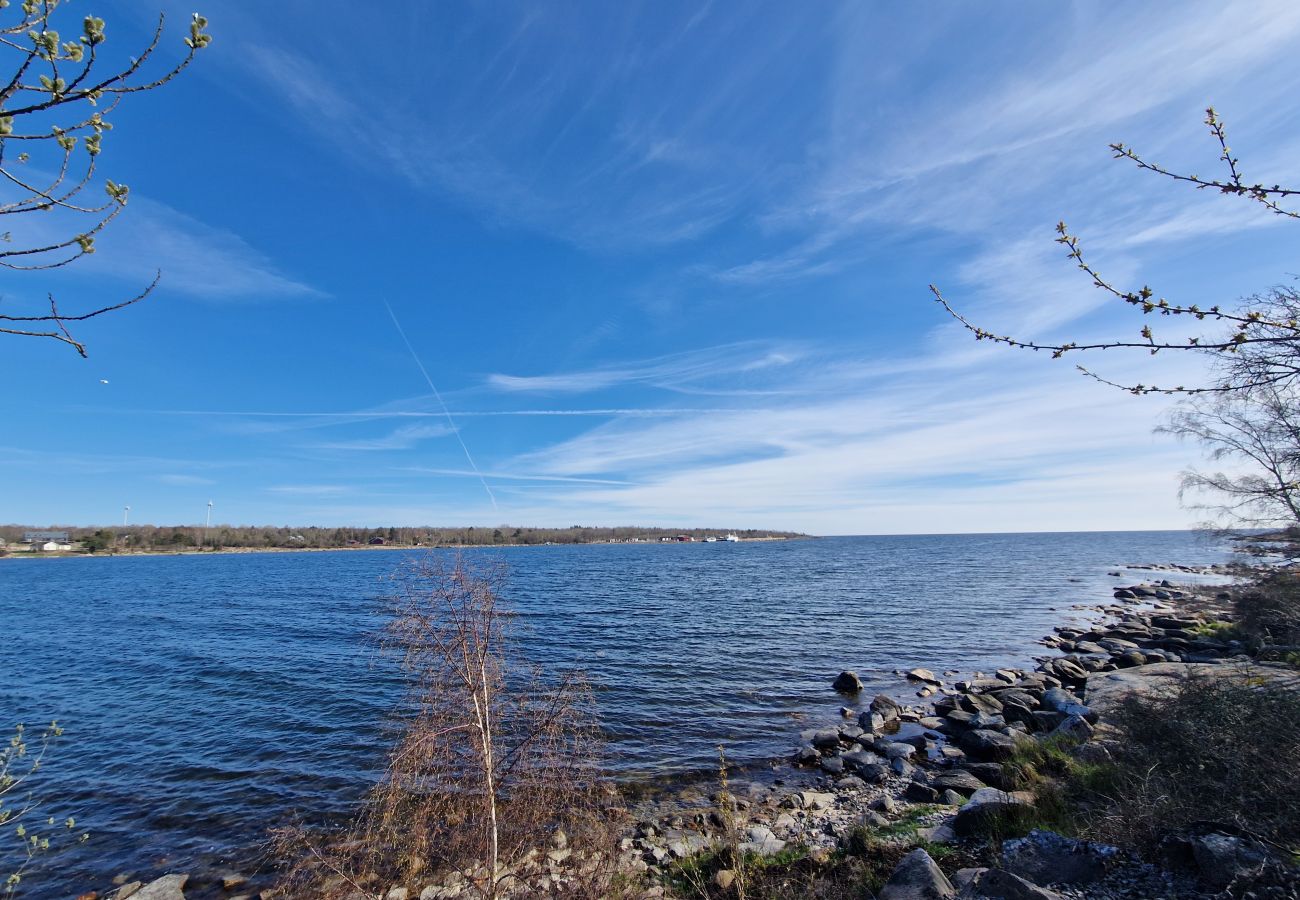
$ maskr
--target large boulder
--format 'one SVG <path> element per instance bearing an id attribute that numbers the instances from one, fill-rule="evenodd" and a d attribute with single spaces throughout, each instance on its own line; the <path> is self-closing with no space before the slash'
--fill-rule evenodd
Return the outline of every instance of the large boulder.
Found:
<path id="1" fill-rule="evenodd" d="M 961 836 L 996 834 L 1027 820 L 1033 813 L 1033 794 L 1024 791 L 1006 792 L 990 786 L 976 791 L 958 812 L 953 823 L 954 831 Z"/>
<path id="2" fill-rule="evenodd" d="M 949 900 L 956 897 L 956 890 L 934 861 L 924 849 L 918 848 L 906 855 L 898 864 L 887 882 L 877 895 L 877 900 Z"/>

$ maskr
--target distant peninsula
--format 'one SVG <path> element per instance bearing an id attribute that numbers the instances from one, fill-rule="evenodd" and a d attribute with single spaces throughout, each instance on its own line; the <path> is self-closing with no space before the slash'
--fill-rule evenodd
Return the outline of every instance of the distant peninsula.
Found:
<path id="1" fill-rule="evenodd" d="M 518 527 L 506 525 L 482 527 L 321 527 L 197 525 L 53 526 L 4 525 L 0 527 L 0 555 L 70 555 L 83 554 L 357 549 L 362 548 L 421 548 L 575 544 L 764 541 L 806 538 L 811 536 L 795 532 L 756 529 L 569 526 L 565 528 Z"/>

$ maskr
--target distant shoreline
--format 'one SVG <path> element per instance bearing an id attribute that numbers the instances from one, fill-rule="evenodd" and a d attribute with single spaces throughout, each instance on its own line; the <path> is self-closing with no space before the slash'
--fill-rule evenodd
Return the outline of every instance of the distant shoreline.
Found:
<path id="1" fill-rule="evenodd" d="M 448 544 L 426 545 L 394 544 L 323 547 L 243 547 L 125 550 L 90 553 L 83 551 L 52 551 L 48 552 L 12 551 L 0 556 L 0 560 L 21 559 L 57 559 L 158 556 L 169 557 L 257 554 L 343 552 L 366 551 L 473 550 L 514 548 L 576 547 L 646 545 L 650 546 L 675 545 L 682 543 L 702 544 L 707 542 L 698 540 L 689 542 L 644 540 L 606 540 L 581 543 L 576 542 L 475 544 Z M 796 537 L 781 536 L 740 538 L 738 543 L 764 543 L 815 539 L 810 534 Z M 721 540 L 716 543 L 729 543 Z"/>

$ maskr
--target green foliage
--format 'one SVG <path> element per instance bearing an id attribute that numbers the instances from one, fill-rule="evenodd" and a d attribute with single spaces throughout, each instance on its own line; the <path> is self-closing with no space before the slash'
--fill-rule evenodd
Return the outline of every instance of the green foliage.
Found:
<path id="1" fill-rule="evenodd" d="M 64 732 L 57 722 L 51 722 L 33 740 L 23 724 L 15 725 L 12 737 L 0 752 L 0 895 L 11 897 L 16 894 L 29 867 L 41 855 L 58 848 L 59 842 L 73 838 L 77 825 L 75 818 L 69 816 L 59 823 L 54 816 L 41 817 L 36 813 L 42 802 L 33 785 L 50 748 Z M 90 834 L 83 832 L 74 839 L 78 842 L 87 840 Z"/>

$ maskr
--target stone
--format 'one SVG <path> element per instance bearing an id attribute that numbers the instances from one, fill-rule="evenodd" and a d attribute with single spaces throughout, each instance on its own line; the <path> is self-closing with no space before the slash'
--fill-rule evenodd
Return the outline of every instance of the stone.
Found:
<path id="1" fill-rule="evenodd" d="M 921 839 L 931 844 L 947 844 L 954 843 L 959 839 L 951 826 L 945 823 L 918 829 L 917 834 Z"/>
<path id="2" fill-rule="evenodd" d="M 956 890 L 925 850 L 918 847 L 906 855 L 898 864 L 888 880 L 877 895 L 878 900 L 949 900 L 956 896 Z"/>
<path id="3" fill-rule="evenodd" d="M 826 756 L 821 759 L 819 765 L 822 770 L 833 776 L 838 776 L 844 774 L 845 768 L 845 762 L 840 756 Z"/>
<path id="4" fill-rule="evenodd" d="M 150 883 L 132 895 L 133 900 L 184 900 L 183 888 L 188 880 L 189 876 L 185 874 L 168 874 Z"/>
<path id="5" fill-rule="evenodd" d="M 858 771 L 859 776 L 868 782 L 877 784 L 882 783 L 888 779 L 891 773 L 890 766 L 883 763 L 877 763 L 861 767 Z"/>
<path id="6" fill-rule="evenodd" d="M 794 757 L 795 764 L 800 765 L 813 765 L 818 762 L 820 755 L 815 748 L 810 745 L 805 745 L 797 750 Z"/>
<path id="7" fill-rule="evenodd" d="M 939 790 L 952 790 L 967 796 L 988 785 L 966 770 L 952 770 L 937 775 L 931 779 L 931 785 Z"/>
<path id="8" fill-rule="evenodd" d="M 1079 743 L 1083 743 L 1090 739 L 1094 731 L 1093 727 L 1082 715 L 1071 715 L 1050 733 L 1053 738 L 1061 738 Z"/>
<path id="9" fill-rule="evenodd" d="M 976 694 L 972 693 L 962 695 L 960 701 L 963 707 L 973 713 L 985 713 L 991 715 L 998 715 L 1002 713 L 1003 703 L 991 694 Z"/>
<path id="10" fill-rule="evenodd" d="M 1021 791 L 1009 792 L 990 787 L 977 790 L 958 812 L 953 822 L 953 828 L 959 836 L 981 835 L 997 832 L 1028 817 L 1033 808 L 1033 794 Z"/>
<path id="11" fill-rule="evenodd" d="M 232 872 L 226 872 L 221 875 L 220 880 L 222 888 L 226 891 L 232 892 L 244 887 L 248 884 L 249 879 L 241 874 Z"/>
<path id="12" fill-rule="evenodd" d="M 939 796 L 939 792 L 927 785 L 916 781 L 911 781 L 904 791 L 903 795 L 906 799 L 920 803 L 937 803 Z"/>
<path id="13" fill-rule="evenodd" d="M 820 749 L 829 749 L 837 747 L 840 742 L 840 736 L 837 729 L 820 729 L 813 734 L 811 742 L 814 747 Z"/>
<path id="14" fill-rule="evenodd" d="M 875 734 L 879 734 L 885 729 L 886 723 L 883 717 L 880 713 L 872 711 L 862 712 L 858 719 L 859 726 L 864 729 L 864 732 Z"/>
<path id="15" fill-rule="evenodd" d="M 727 892 L 736 880 L 737 874 L 734 870 L 726 869 L 721 869 L 714 873 L 712 881 L 714 887 L 723 892 Z"/>
<path id="16" fill-rule="evenodd" d="M 879 713 L 886 722 L 892 721 L 898 719 L 902 709 L 901 705 L 892 698 L 883 694 L 878 694 L 873 699 L 869 707 L 870 711 Z"/>
<path id="17" fill-rule="evenodd" d="M 1048 831 L 1035 829 L 1026 837 L 1003 842 L 1000 862 L 1002 868 L 1031 882 L 1040 883 L 1084 885 L 1100 881 L 1121 856 L 1121 851 L 1115 847 L 1095 842 L 1073 839 Z"/>
<path id="18" fill-rule="evenodd" d="M 1131 649 L 1126 651 L 1113 658 L 1119 668 L 1131 668 L 1141 666 L 1147 663 L 1147 657 L 1140 651 L 1135 649 Z"/>
<path id="19" fill-rule="evenodd" d="M 1079 698 L 1062 688 L 1052 688 L 1045 691 L 1041 700 L 1042 709 L 1060 712 L 1066 706 L 1079 703 Z"/>
<path id="20" fill-rule="evenodd" d="M 890 768 L 897 776 L 908 778 L 912 777 L 916 771 L 915 767 L 905 758 L 899 757 L 894 757 L 889 764 Z"/>
<path id="21" fill-rule="evenodd" d="M 138 881 L 131 882 L 122 884 L 113 895 L 113 900 L 124 900 L 137 894 L 143 886 L 143 882 Z"/>
<path id="22" fill-rule="evenodd" d="M 835 679 L 832 684 L 833 689 L 839 692 L 848 694 L 860 692 L 864 686 L 858 676 L 853 671 L 842 671 Z"/>
<path id="23" fill-rule="evenodd" d="M 799 808 L 814 810 L 828 809 L 834 806 L 836 801 L 834 793 L 803 791 L 794 795 L 799 801 Z"/>
<path id="24" fill-rule="evenodd" d="M 873 810 L 867 810 L 863 815 L 860 821 L 864 825 L 873 828 L 882 828 L 889 825 L 890 820 L 880 813 Z"/>
<path id="25" fill-rule="evenodd" d="M 839 757 L 850 770 L 859 771 L 868 766 L 881 764 L 882 758 L 873 752 L 863 749 L 856 749 L 843 753 Z"/>
<path id="26" fill-rule="evenodd" d="M 945 789 L 939 794 L 938 801 L 941 804 L 951 806 L 961 806 L 965 801 L 965 797 L 961 794 L 951 789 Z"/>
<path id="27" fill-rule="evenodd" d="M 1034 884 L 1016 875 L 1001 869 L 988 869 L 973 878 L 965 889 L 964 896 L 994 900 L 1064 900 L 1062 895 Z"/>
<path id="28" fill-rule="evenodd" d="M 1262 872 L 1269 859 L 1267 852 L 1253 842 L 1237 836 L 1217 833 L 1208 833 L 1191 838 L 1193 858 L 1203 881 L 1212 887 L 1221 890 L 1240 879 L 1247 879 Z"/>
<path id="29" fill-rule="evenodd" d="M 403 886 L 394 886 L 385 894 L 385 900 L 409 900 L 409 889 Z"/>
<path id="30" fill-rule="evenodd" d="M 907 679 L 912 681 L 928 683 L 939 687 L 943 683 L 936 677 L 932 671 L 924 668 L 915 668 L 905 673 Z"/>
<path id="31" fill-rule="evenodd" d="M 888 742 L 882 748 L 885 757 L 890 760 L 899 759 L 911 759 L 916 753 L 917 748 L 911 744 L 899 742 Z"/>
<path id="32" fill-rule="evenodd" d="M 1018 745 L 1017 739 L 1001 732 L 985 729 L 976 729 L 963 734 L 958 745 L 970 756 L 983 761 L 1001 761 L 1011 758 L 1014 754 Z"/>
<path id="33" fill-rule="evenodd" d="M 870 805 L 871 809 L 877 810 L 884 813 L 892 814 L 898 811 L 898 803 L 891 795 L 885 794 L 875 799 Z"/>
<path id="34" fill-rule="evenodd" d="M 868 784 L 862 779 L 853 775 L 847 775 L 836 780 L 835 785 L 837 791 L 846 792 L 858 792 L 866 789 Z"/>
<path id="35" fill-rule="evenodd" d="M 1005 771 L 1000 763 L 984 762 L 969 762 L 963 767 L 975 777 L 982 781 L 987 785 L 1005 790 L 1010 789 L 1014 786 L 1009 780 Z"/>

